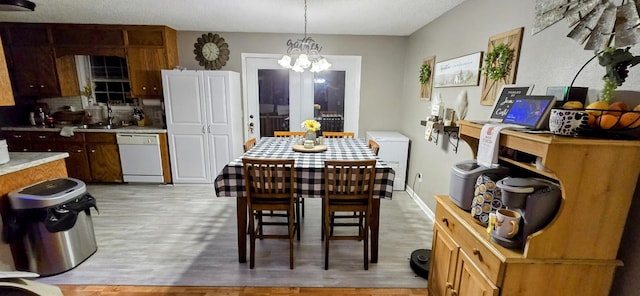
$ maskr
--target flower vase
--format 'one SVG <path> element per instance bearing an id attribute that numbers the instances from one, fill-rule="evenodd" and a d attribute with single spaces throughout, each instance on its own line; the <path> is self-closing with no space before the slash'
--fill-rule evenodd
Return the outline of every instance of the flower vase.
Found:
<path id="1" fill-rule="evenodd" d="M 306 140 L 310 140 L 314 141 L 315 144 L 316 136 L 316 132 L 308 131 L 306 132 L 306 136 L 305 138 Z"/>

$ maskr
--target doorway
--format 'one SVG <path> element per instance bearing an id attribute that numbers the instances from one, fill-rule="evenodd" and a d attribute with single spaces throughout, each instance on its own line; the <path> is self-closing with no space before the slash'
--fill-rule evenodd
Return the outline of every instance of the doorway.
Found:
<path id="1" fill-rule="evenodd" d="M 280 55 L 262 54 L 242 54 L 243 68 L 243 94 L 245 109 L 244 119 L 247 130 L 246 138 L 259 138 L 265 136 L 273 136 L 273 131 L 280 130 L 301 131 L 301 121 L 313 118 L 321 123 L 323 131 L 354 131 L 357 137 L 359 111 L 360 73 L 361 58 L 357 56 L 325 56 L 333 64 L 330 70 L 317 73 L 306 72 L 300 73 L 284 69 L 277 64 Z"/>

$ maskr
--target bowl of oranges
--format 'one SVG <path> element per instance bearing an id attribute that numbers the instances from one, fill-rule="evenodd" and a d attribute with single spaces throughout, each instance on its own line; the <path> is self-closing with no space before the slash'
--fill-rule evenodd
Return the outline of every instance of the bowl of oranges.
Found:
<path id="1" fill-rule="evenodd" d="M 557 133 L 552 130 L 554 134 L 577 136 L 586 136 L 604 138 L 615 138 L 634 137 L 632 133 L 628 133 L 640 126 L 640 104 L 631 109 L 626 103 L 619 101 L 611 103 L 604 101 L 598 101 L 591 103 L 584 107 L 582 103 L 577 101 L 567 101 L 558 111 L 554 111 L 566 117 L 574 118 L 572 124 L 569 128 Z M 550 130 L 555 121 L 560 121 L 556 115 L 555 119 L 553 109 L 550 118 Z"/>

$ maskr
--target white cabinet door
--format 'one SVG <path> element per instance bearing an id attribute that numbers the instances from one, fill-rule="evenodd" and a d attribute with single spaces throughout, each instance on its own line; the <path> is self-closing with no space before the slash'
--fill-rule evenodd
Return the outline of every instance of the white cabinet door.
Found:
<path id="1" fill-rule="evenodd" d="M 205 93 L 208 117 L 207 128 L 211 171 L 214 179 L 227 163 L 241 155 L 243 151 L 242 118 L 239 78 L 239 74 L 234 72 L 224 71 L 203 71 L 206 90 Z"/>
<path id="2" fill-rule="evenodd" d="M 207 130 L 207 117 L 205 105 L 205 88 L 202 74 L 195 71 L 162 70 L 162 74 L 168 137 L 172 178 L 174 183 L 212 183 Z"/>
<path id="3" fill-rule="evenodd" d="M 227 71 L 162 70 L 170 158 L 173 183 L 213 183 L 216 176 L 228 162 L 240 156 L 243 150 L 242 110 L 240 92 L 240 80 L 239 73 Z"/>

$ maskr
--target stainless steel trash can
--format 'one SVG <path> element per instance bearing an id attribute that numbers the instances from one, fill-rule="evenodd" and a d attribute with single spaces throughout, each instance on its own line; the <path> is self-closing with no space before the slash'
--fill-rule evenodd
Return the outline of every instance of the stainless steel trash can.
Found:
<path id="1" fill-rule="evenodd" d="M 34 272 L 44 276 L 58 274 L 69 270 L 77 266 L 93 254 L 97 249 L 90 208 L 96 207 L 95 200 L 86 190 L 86 184 L 80 180 L 72 178 L 59 178 L 44 181 L 10 192 L 8 196 L 15 219 L 16 236 L 11 243 L 17 270 Z"/>

